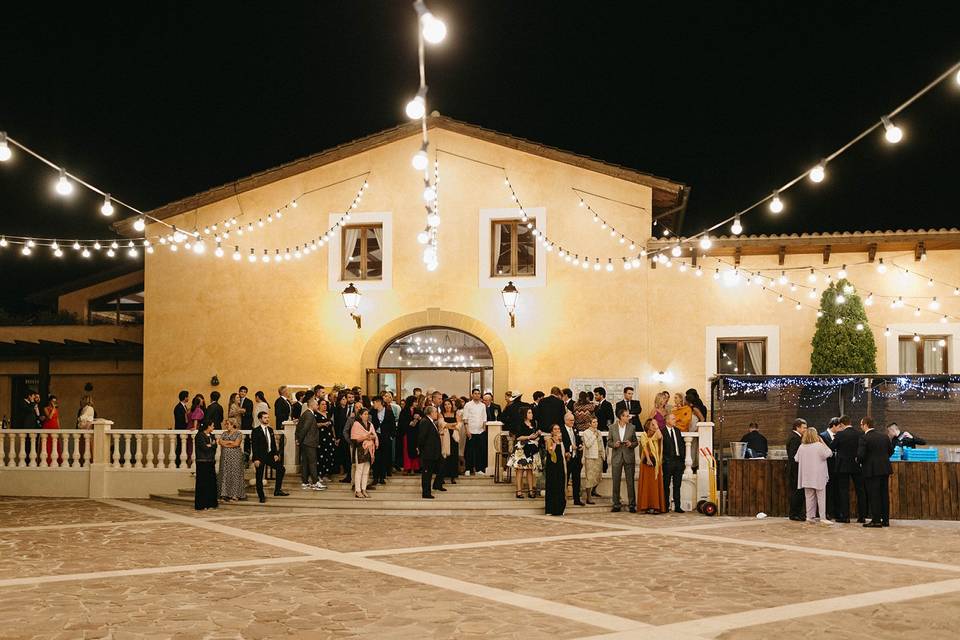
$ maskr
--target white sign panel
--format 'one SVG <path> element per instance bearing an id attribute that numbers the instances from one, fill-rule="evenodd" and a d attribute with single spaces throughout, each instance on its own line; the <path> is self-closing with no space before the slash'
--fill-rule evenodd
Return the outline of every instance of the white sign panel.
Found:
<path id="1" fill-rule="evenodd" d="M 607 399 L 614 404 L 623 399 L 623 391 L 624 387 L 632 387 L 636 390 L 639 385 L 639 378 L 575 378 L 570 380 L 570 387 L 573 392 L 573 397 L 575 401 L 580 391 L 588 391 L 592 392 L 595 387 L 604 387 L 607 393 Z"/>

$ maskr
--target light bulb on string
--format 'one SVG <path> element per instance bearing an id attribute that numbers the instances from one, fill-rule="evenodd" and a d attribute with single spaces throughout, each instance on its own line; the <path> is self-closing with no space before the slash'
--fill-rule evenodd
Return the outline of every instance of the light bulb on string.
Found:
<path id="1" fill-rule="evenodd" d="M 914 333 L 913 336 L 913 341 L 916 342 L 920 342 L 920 336 L 916 333 Z"/>
<path id="2" fill-rule="evenodd" d="M 439 226 L 441 219 L 439 214 L 435 212 L 431 212 L 427 217 L 427 224 L 431 227 L 435 228 Z"/>
<path id="3" fill-rule="evenodd" d="M 742 233 L 743 229 L 740 219 L 739 213 L 738 215 L 735 215 L 734 220 L 731 226 L 731 233 L 735 235 L 739 235 Z"/>
<path id="4" fill-rule="evenodd" d="M 937 310 L 940 308 L 940 304 L 936 296 L 930 301 L 929 306 L 930 310 Z"/>
<path id="5" fill-rule="evenodd" d="M 808 175 L 811 181 L 815 183 L 819 183 L 823 181 L 825 177 L 825 163 L 822 162 L 811 169 Z"/>
<path id="6" fill-rule="evenodd" d="M 838 293 L 835 297 L 835 303 L 838 304 L 843 304 L 847 301 L 845 297 L 842 293 Z"/>
<path id="7" fill-rule="evenodd" d="M 101 245 L 98 240 L 97 242 L 94 242 L 93 247 L 95 251 L 100 251 L 101 247 Z"/>
<path id="8" fill-rule="evenodd" d="M 115 253 L 114 249 L 111 248 L 107 250 L 106 255 L 111 258 L 115 257 Z"/>
<path id="9" fill-rule="evenodd" d="M 837 275 L 838 279 L 844 279 L 846 278 L 848 274 L 846 269 L 846 265 L 844 264 L 838 272 Z"/>
<path id="10" fill-rule="evenodd" d="M 424 117 L 426 108 L 425 101 L 426 87 L 422 87 L 414 98 L 407 103 L 405 110 L 407 117 L 413 120 L 418 120 Z"/>
<path id="11" fill-rule="evenodd" d="M 874 303 L 874 297 L 872 293 L 873 292 L 870 292 L 864 302 L 865 306 L 872 306 Z"/>
<path id="12" fill-rule="evenodd" d="M 886 274 L 887 268 L 884 262 L 883 258 L 880 258 L 876 268 L 878 273 L 882 274 Z"/>
<path id="13" fill-rule="evenodd" d="M 425 231 L 421 231 L 417 236 L 417 240 L 419 244 L 426 244 L 429 239 L 429 234 Z"/>
<path id="14" fill-rule="evenodd" d="M 70 195 L 73 190 L 73 185 L 67 177 L 65 172 L 63 169 L 59 169 L 59 175 L 55 187 L 56 193 L 65 197 Z"/>
<path id="15" fill-rule="evenodd" d="M 7 138 L 7 134 L 4 132 L 0 132 L 0 162 L 5 162 L 9 160 L 12 156 L 12 152 L 9 146 Z"/>
<path id="16" fill-rule="evenodd" d="M 594 259 L 596 260 L 593 267 L 595 271 L 600 271 L 601 269 L 601 265 L 599 261 L 599 258 Z"/>
<path id="17" fill-rule="evenodd" d="M 779 284 L 781 285 L 785 285 L 788 283 L 788 279 L 785 273 L 785 271 L 781 271 L 781 274 L 778 280 Z"/>
<path id="18" fill-rule="evenodd" d="M 144 232 L 146 225 L 144 218 L 140 217 L 135 220 L 133 227 L 137 232 Z"/>
<path id="19" fill-rule="evenodd" d="M 446 37 L 446 27 L 445 23 L 434 16 L 426 7 L 423 0 L 417 0 L 414 4 L 414 8 L 417 13 L 420 22 L 421 34 L 426 41 L 432 44 L 438 44 Z"/>
<path id="20" fill-rule="evenodd" d="M 102 205 L 100 209 L 101 214 L 105 216 L 112 216 L 115 210 L 113 205 L 109 194 L 107 194 Z"/>
<path id="21" fill-rule="evenodd" d="M 862 331 L 864 330 L 864 326 L 863 323 L 857 323 L 855 327 L 856 330 L 858 331 Z"/>
<path id="22" fill-rule="evenodd" d="M 843 324 L 844 320 L 842 317 L 839 317 L 835 319 L 835 324 L 839 325 Z"/>
<path id="23" fill-rule="evenodd" d="M 218 258 L 223 257 L 224 253 L 220 243 L 218 241 L 216 248 L 214 252 L 214 255 Z"/>
<path id="24" fill-rule="evenodd" d="M 881 122 L 885 130 L 885 138 L 889 143 L 894 144 L 898 143 L 902 140 L 903 134 L 902 129 L 892 123 L 889 117 L 883 115 Z"/>
<path id="25" fill-rule="evenodd" d="M 884 331 L 884 335 L 885 337 L 889 337 L 891 334 L 891 332 L 889 328 L 885 328 Z"/>
<path id="26" fill-rule="evenodd" d="M 680 246 L 679 242 L 672 247 L 671 252 L 670 252 L 673 257 L 680 257 L 682 252 L 681 246 Z"/>
<path id="27" fill-rule="evenodd" d="M 418 171 L 422 171 L 425 170 L 429 163 L 429 159 L 425 148 L 422 148 L 416 152 L 412 158 L 411 163 L 414 169 Z"/>
<path id="28" fill-rule="evenodd" d="M 264 249 L 263 254 L 261 257 L 261 261 L 264 263 L 268 263 L 270 262 L 270 258 L 266 249 Z"/>
<path id="29" fill-rule="evenodd" d="M 606 271 L 611 272 L 614 270 L 613 264 L 611 258 L 608 258 L 608 262 L 606 266 Z"/>
<path id="30" fill-rule="evenodd" d="M 915 317 L 919 317 L 921 314 L 921 309 L 918 307 L 917 306 L 914 310 L 914 315 Z"/>
<path id="31" fill-rule="evenodd" d="M 779 191 L 774 191 L 771 199 L 769 205 L 769 209 L 772 213 L 777 214 L 781 213 L 784 209 L 784 205 L 783 201 L 779 198 Z"/>
<path id="32" fill-rule="evenodd" d="M 933 279 L 932 278 L 928 280 L 928 287 L 933 287 L 935 283 Z"/>
<path id="33" fill-rule="evenodd" d="M 706 250 L 710 249 L 712 245 L 712 241 L 708 235 L 704 234 L 699 241 L 699 245 L 702 250 Z"/>
<path id="34" fill-rule="evenodd" d="M 940 320 L 940 322 L 945 324 L 946 323 L 948 322 L 948 316 L 944 315 L 943 315 Z M 940 346 L 945 346 L 941 344 Z M 942 339 L 941 342 L 944 342 Z"/>
<path id="35" fill-rule="evenodd" d="M 631 264 L 634 269 L 635 269 L 640 267 L 641 263 L 640 259 L 636 257 L 635 257 L 631 260 Z"/>
<path id="36" fill-rule="evenodd" d="M 91 252 L 85 246 L 81 252 L 81 256 L 84 258 L 90 258 L 91 254 Z"/>
<path id="37" fill-rule="evenodd" d="M 817 277 L 815 273 L 814 269 L 811 268 L 808 277 L 808 282 L 812 283 L 816 283 L 817 281 Z"/>
<path id="38" fill-rule="evenodd" d="M 32 250 L 30 246 L 24 244 L 21 250 L 22 255 L 26 256 L 30 256 L 32 254 Z"/>
<path id="39" fill-rule="evenodd" d="M 128 248 L 127 253 L 128 257 L 133 258 L 139 257 L 138 256 L 138 252 L 136 248 L 135 247 L 132 247 Z"/>
<path id="40" fill-rule="evenodd" d="M 424 189 L 422 196 L 425 202 L 433 202 L 436 198 L 436 191 L 434 187 L 428 184 L 427 184 Z"/>

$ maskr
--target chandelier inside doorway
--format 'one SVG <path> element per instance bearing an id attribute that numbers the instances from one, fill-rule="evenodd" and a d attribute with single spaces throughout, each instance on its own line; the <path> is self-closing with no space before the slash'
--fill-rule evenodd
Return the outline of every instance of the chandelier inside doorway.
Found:
<path id="1" fill-rule="evenodd" d="M 400 337 L 389 344 L 382 354 L 378 365 L 383 368 L 460 369 L 493 368 L 492 353 L 485 343 L 472 335 L 454 329 L 435 327 L 420 329 Z"/>

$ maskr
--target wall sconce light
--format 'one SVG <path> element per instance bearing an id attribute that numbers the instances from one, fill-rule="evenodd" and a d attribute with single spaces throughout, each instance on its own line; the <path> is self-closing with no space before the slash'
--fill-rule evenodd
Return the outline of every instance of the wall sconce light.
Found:
<path id="1" fill-rule="evenodd" d="M 669 383 L 673 382 L 674 378 L 673 373 L 668 370 L 666 371 L 659 371 L 651 375 L 651 377 L 654 382 L 661 383 Z"/>
<path id="2" fill-rule="evenodd" d="M 350 315 L 355 321 L 358 329 L 361 328 L 361 316 L 358 310 L 361 294 L 352 282 L 343 290 L 342 295 L 344 304 Z"/>
<path id="3" fill-rule="evenodd" d="M 501 291 L 504 305 L 509 315 L 511 328 L 515 328 L 515 311 L 519 293 L 518 289 L 513 284 L 511 280 Z"/>

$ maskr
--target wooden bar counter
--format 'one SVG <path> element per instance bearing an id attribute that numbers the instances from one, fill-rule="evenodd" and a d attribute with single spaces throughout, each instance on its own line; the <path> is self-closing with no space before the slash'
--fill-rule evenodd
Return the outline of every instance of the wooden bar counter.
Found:
<path id="1" fill-rule="evenodd" d="M 897 519 L 960 520 L 960 462 L 893 462 L 893 474 L 890 478 L 890 518 Z M 726 509 L 724 515 L 753 517 L 761 511 L 772 517 L 784 517 L 788 516 L 787 461 L 767 459 L 727 459 L 725 463 L 728 478 Z M 851 481 L 851 512 L 856 515 L 856 495 Z"/>

